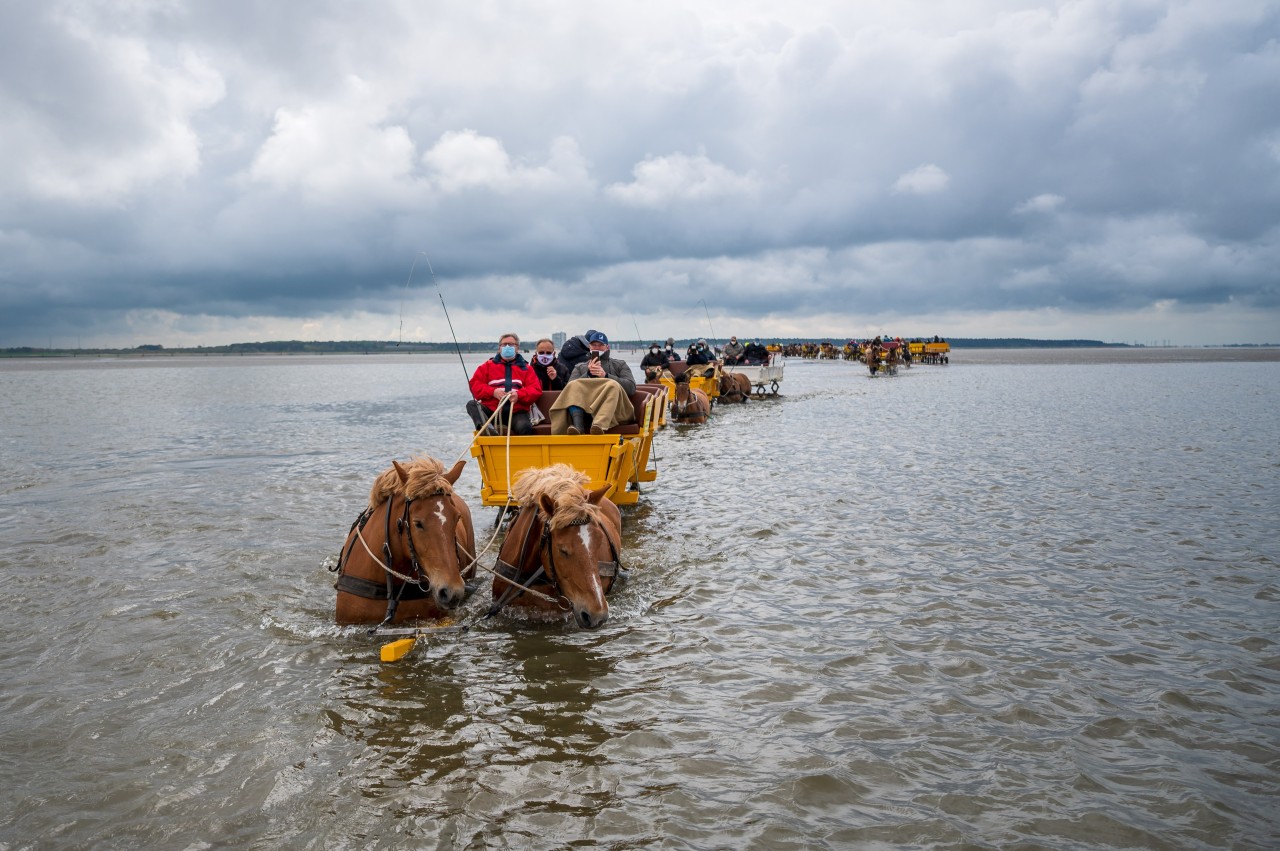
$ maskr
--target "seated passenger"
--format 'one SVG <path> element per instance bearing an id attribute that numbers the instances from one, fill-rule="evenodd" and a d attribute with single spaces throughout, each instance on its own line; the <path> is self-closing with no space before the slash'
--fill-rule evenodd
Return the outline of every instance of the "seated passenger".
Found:
<path id="1" fill-rule="evenodd" d="M 674 338 L 669 337 L 666 341 L 664 352 L 669 361 L 680 361 L 681 357 L 679 353 L 674 350 L 675 343 Z"/>
<path id="2" fill-rule="evenodd" d="M 686 356 L 686 361 L 690 366 L 703 365 L 711 363 L 715 360 L 714 352 L 710 350 L 705 339 L 699 339 L 696 344 L 690 347 Z"/>
<path id="3" fill-rule="evenodd" d="M 745 347 L 739 343 L 736 336 L 732 336 L 729 343 L 722 350 L 723 361 L 726 365 L 741 364 L 744 356 Z"/>
<path id="4" fill-rule="evenodd" d="M 532 368 L 537 375 L 543 391 L 560 390 L 567 384 L 569 372 L 557 358 L 552 340 L 548 338 L 542 338 L 536 343 Z"/>
<path id="5" fill-rule="evenodd" d="M 495 420 L 499 427 L 509 426 L 513 435 L 532 435 L 533 429 L 529 409 L 542 394 L 542 387 L 536 374 L 519 353 L 519 337 L 513 333 L 506 333 L 500 338 L 498 352 L 495 357 L 480 364 L 471 378 L 470 388 L 474 398 L 466 406 L 478 432 L 505 398 L 512 397 Z M 486 432 L 490 434 L 500 433 L 492 422 Z"/>
<path id="6" fill-rule="evenodd" d="M 587 361 L 576 366 L 570 375 L 568 383 L 551 407 L 551 429 L 553 435 L 593 433 L 601 434 L 617 425 L 634 421 L 635 413 L 629 397 L 637 388 L 629 367 L 624 360 L 611 358 L 607 335 L 594 330 L 588 336 L 591 355 Z"/>
<path id="7" fill-rule="evenodd" d="M 670 361 L 669 356 L 660 348 L 658 342 L 653 342 L 650 347 L 649 351 L 644 357 L 640 364 L 645 374 L 647 380 L 655 381 Z"/>
<path id="8" fill-rule="evenodd" d="M 743 362 L 747 364 L 756 365 L 764 365 L 768 363 L 769 359 L 769 352 L 764 346 L 755 341 L 750 341 L 744 348 Z"/>

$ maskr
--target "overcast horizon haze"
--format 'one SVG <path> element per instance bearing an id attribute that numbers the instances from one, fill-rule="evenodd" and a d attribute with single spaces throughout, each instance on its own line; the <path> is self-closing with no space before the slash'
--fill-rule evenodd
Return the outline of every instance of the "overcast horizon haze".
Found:
<path id="1" fill-rule="evenodd" d="M 459 340 L 492 340 L 509 329 L 526 338 L 598 328 L 617 338 L 925 336 L 1070 339 L 1196 345 L 1280 343 L 1280 4 L 1272 0 L 1135 0 L 806 3 L 722 2 L 467 4 L 129 0 L 6 0 L 0 49 L 0 347 L 184 347 L 273 340 L 451 340 L 442 297 Z"/>

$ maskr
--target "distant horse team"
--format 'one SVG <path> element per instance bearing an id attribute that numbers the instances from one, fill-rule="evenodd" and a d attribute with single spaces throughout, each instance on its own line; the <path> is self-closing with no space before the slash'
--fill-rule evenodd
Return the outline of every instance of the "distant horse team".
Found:
<path id="1" fill-rule="evenodd" d="M 688 374 L 682 374 L 675 379 L 675 394 L 670 403 L 670 415 L 674 422 L 684 424 L 701 424 L 706 422 L 711 412 L 711 404 L 707 395 L 703 390 L 691 387 Z"/>

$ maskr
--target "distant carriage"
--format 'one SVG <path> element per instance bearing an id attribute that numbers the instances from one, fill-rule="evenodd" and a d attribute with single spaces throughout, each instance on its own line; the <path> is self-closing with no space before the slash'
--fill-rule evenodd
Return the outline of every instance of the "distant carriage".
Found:
<path id="1" fill-rule="evenodd" d="M 780 355 L 773 355 L 769 364 L 755 365 L 733 365 L 724 367 L 726 372 L 745 377 L 752 387 L 756 396 L 762 398 L 766 395 L 778 395 L 780 384 L 783 378 L 784 366 Z"/>
<path id="2" fill-rule="evenodd" d="M 923 344 L 923 350 L 919 358 L 920 362 L 931 364 L 945 364 L 949 363 L 950 344 L 946 342 L 927 342 Z"/>
<path id="3" fill-rule="evenodd" d="M 720 379 L 723 368 L 717 363 L 690 365 L 685 361 L 671 361 L 660 375 L 659 382 L 667 389 L 668 399 L 674 399 L 676 394 L 676 378 L 687 374 L 690 388 L 704 393 L 713 407 L 720 394 Z"/>

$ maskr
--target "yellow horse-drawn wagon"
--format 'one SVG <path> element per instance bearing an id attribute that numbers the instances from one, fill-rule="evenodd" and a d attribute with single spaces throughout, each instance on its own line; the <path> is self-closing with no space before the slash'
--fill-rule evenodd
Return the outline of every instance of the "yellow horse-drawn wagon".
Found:
<path id="1" fill-rule="evenodd" d="M 691 366 L 683 361 L 673 361 L 662 371 L 659 382 L 666 390 L 668 400 L 673 399 L 676 393 L 675 378 L 683 374 L 689 375 L 689 385 L 691 390 L 701 390 L 713 405 L 720 395 L 720 378 L 723 370 L 718 362 Z"/>
<path id="2" fill-rule="evenodd" d="M 512 486 L 523 470 L 564 463 L 585 473 L 591 479 L 587 487 L 592 490 L 608 486 L 606 497 L 617 505 L 629 505 L 639 501 L 638 482 L 655 480 L 657 471 L 649 467 L 652 440 L 659 418 L 658 405 L 665 402 L 665 392 L 648 385 L 639 385 L 631 397 L 636 422 L 617 426 L 603 434 L 551 435 L 549 426 L 551 407 L 560 391 L 544 391 L 537 404 L 547 421 L 535 427 L 535 434 L 528 436 L 505 435 L 489 436 L 476 434 L 470 452 L 477 460 L 482 479 L 481 496 L 483 506 L 503 507 L 509 504 Z"/>
<path id="3" fill-rule="evenodd" d="M 938 364 L 944 364 L 949 363 L 950 344 L 946 342 L 927 342 L 922 344 L 923 350 L 918 359 L 923 363 Z"/>

